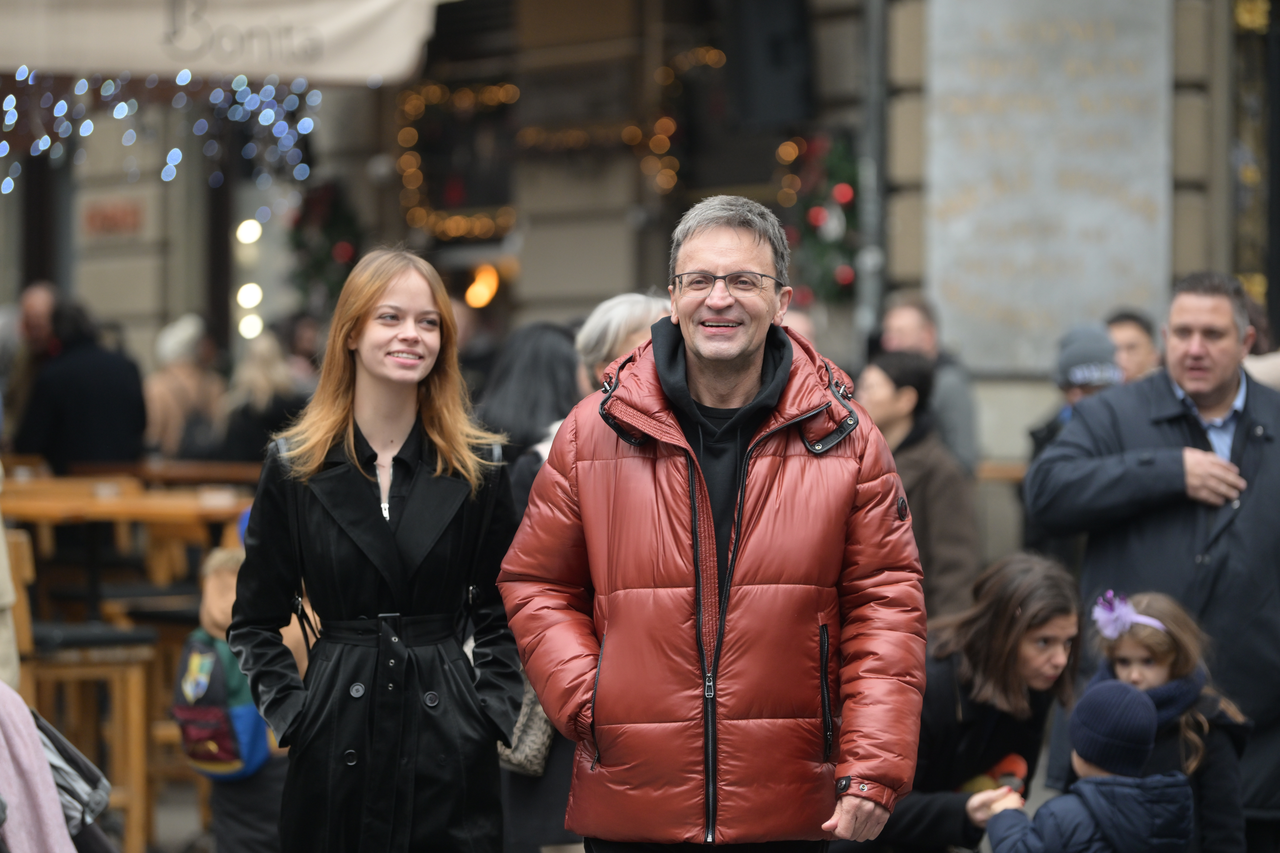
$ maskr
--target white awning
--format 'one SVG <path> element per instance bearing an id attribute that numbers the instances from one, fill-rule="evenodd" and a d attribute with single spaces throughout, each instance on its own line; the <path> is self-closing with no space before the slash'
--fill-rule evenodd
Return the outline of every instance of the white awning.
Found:
<path id="1" fill-rule="evenodd" d="M 297 76 L 333 84 L 366 84 L 372 79 L 399 82 L 413 74 L 434 25 L 436 0 L 0 0 L 0 69 L 11 71 L 25 65 L 41 73 L 117 73 L 174 75 L 185 68 L 198 75 L 243 74 L 255 80 L 274 73 L 284 79 Z"/>

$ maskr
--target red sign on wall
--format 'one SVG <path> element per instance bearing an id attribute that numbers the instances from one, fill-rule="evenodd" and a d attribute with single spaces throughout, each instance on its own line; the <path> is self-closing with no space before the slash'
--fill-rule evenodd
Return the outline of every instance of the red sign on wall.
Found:
<path id="1" fill-rule="evenodd" d="M 144 203 L 138 199 L 123 200 L 114 199 L 86 205 L 83 216 L 84 235 L 94 237 L 139 236 L 142 230 L 144 219 Z"/>

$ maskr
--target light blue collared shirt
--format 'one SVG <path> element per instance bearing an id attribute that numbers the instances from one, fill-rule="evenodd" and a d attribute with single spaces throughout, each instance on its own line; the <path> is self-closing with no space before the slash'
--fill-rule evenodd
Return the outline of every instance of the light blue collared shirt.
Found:
<path id="1" fill-rule="evenodd" d="M 1195 404 L 1178 384 L 1170 379 L 1175 394 L 1190 410 L 1203 426 L 1215 454 L 1224 460 L 1230 461 L 1235 429 L 1245 405 L 1247 383 L 1244 371 L 1240 369 L 1239 388 L 1231 409 L 1224 417 L 1206 421 L 1200 414 Z"/>

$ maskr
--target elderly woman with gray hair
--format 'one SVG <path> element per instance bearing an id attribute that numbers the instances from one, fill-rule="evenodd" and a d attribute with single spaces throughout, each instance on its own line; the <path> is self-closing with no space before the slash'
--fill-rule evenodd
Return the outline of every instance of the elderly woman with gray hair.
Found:
<path id="1" fill-rule="evenodd" d="M 581 844 L 580 838 L 564 828 L 575 744 L 557 732 L 553 732 L 553 740 L 541 775 L 531 776 L 504 770 L 502 776 L 505 836 L 504 853 L 536 853 L 549 847 Z M 580 396 L 587 396 L 600 387 L 605 369 L 613 362 L 649 340 L 651 324 L 670 313 L 667 300 L 635 293 L 625 293 L 604 301 L 591 312 L 576 335 L 574 344 L 578 357 L 577 373 Z M 518 512 L 523 515 L 534 480 L 546 459 L 553 439 L 562 421 L 556 420 L 542 438 L 516 459 L 509 472 Z"/>

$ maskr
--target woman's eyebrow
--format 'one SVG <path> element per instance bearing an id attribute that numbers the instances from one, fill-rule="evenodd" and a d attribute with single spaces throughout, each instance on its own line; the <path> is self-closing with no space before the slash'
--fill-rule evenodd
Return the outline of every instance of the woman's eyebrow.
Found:
<path id="1" fill-rule="evenodd" d="M 382 303 L 375 307 L 375 312 L 386 310 L 390 310 L 402 313 L 404 313 L 404 309 L 400 306 L 389 303 Z M 439 316 L 441 312 L 435 308 L 430 308 L 418 313 L 421 315 L 433 314 Z"/>

